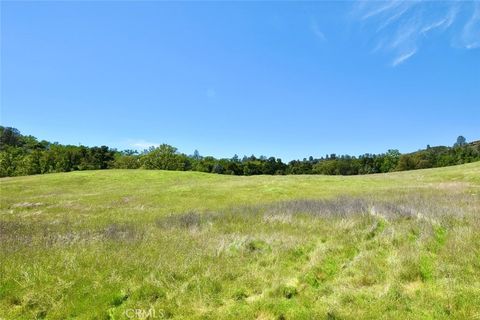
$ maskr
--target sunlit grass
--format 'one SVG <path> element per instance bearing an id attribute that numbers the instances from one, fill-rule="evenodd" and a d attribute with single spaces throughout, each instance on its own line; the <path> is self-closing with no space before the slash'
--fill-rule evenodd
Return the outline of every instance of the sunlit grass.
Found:
<path id="1" fill-rule="evenodd" d="M 188 172 L 117 170 L 68 173 L 1 179 L 0 244 L 0 318 L 11 319 L 45 318 L 50 319 L 125 319 L 125 310 L 154 308 L 157 318 L 212 319 L 328 319 L 397 318 L 466 319 L 480 316 L 480 162 L 456 167 L 378 175 L 347 177 L 301 176 L 273 177 L 269 176 L 235 177 Z"/>

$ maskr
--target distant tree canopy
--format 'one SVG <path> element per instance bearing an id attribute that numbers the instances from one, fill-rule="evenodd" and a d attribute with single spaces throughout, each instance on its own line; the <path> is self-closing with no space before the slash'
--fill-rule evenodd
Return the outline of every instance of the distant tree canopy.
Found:
<path id="1" fill-rule="evenodd" d="M 143 168 L 148 169 L 175 170 L 179 170 L 184 171 L 189 169 L 189 161 L 188 157 L 184 155 L 177 152 L 177 148 L 171 146 L 166 144 L 163 144 L 158 147 L 151 147 L 148 151 L 144 152 L 143 156 L 140 159 L 140 164 Z"/>
<path id="2" fill-rule="evenodd" d="M 0 177 L 84 170 L 94 170 L 115 168 L 120 169 L 154 169 L 204 172 L 233 175 L 257 175 L 261 174 L 272 175 L 300 174 L 350 175 L 379 173 L 456 165 L 480 160 L 480 142 L 468 143 L 462 135 L 458 137 L 453 147 L 431 147 L 409 154 L 402 154 L 397 150 L 390 150 L 381 154 L 365 154 L 358 157 L 332 154 L 319 158 L 310 157 L 285 163 L 280 158 L 250 155 L 241 159 L 236 155 L 229 159 L 219 159 L 209 156 L 202 156 L 196 149 L 192 156 L 180 153 L 175 147 L 165 144 L 139 152 L 132 150 L 118 151 L 107 146 L 93 147 L 66 145 L 37 140 L 34 136 L 24 136 L 15 128 L 0 126 Z"/>
<path id="3" fill-rule="evenodd" d="M 461 147 L 466 145 L 466 141 L 465 137 L 461 136 L 458 136 L 455 145 L 454 143 L 454 147 Z"/>

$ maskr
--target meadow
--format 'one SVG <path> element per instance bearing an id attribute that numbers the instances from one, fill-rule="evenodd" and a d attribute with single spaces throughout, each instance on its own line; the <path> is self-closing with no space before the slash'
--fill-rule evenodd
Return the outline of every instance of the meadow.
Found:
<path id="1" fill-rule="evenodd" d="M 0 179 L 1 194 L 0 213 L 0 319 L 130 319 L 134 318 L 211 319 L 480 319 L 480 162 L 460 166 L 359 176 L 325 176 L 303 175 L 277 176 L 232 176 L 190 172 L 151 170 L 116 170 L 82 171 Z"/>

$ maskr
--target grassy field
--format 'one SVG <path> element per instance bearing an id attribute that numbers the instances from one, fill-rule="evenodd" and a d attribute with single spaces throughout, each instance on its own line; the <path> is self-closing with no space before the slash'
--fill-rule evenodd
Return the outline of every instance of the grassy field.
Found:
<path id="1" fill-rule="evenodd" d="M 241 177 L 185 172 L 130 170 L 86 171 L 0 179 L 1 193 L 0 218 L 0 319 L 135 319 L 144 317 L 189 319 L 480 319 L 480 162 L 453 167 L 364 176 L 263 176 Z"/>

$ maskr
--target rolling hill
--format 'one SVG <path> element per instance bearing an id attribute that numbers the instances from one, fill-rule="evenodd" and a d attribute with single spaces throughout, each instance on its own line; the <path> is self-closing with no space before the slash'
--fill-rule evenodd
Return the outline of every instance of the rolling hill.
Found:
<path id="1" fill-rule="evenodd" d="M 116 170 L 82 171 L 0 179 L 1 194 L 0 215 L 0 319 L 121 319 L 145 317 L 184 319 L 298 319 L 410 318 L 461 319 L 480 317 L 480 162 L 460 166 L 360 176 L 232 176 L 201 173 L 152 170 Z"/>

